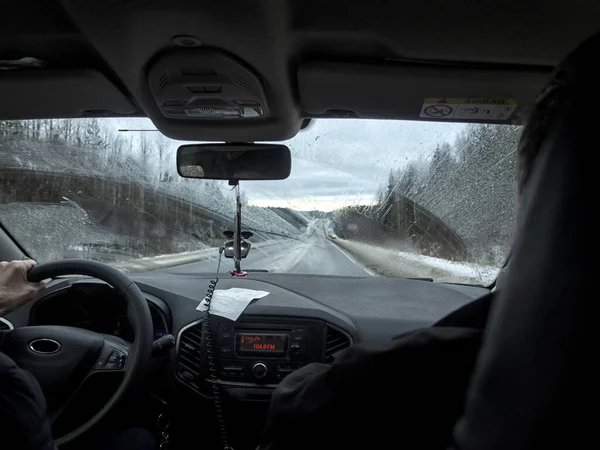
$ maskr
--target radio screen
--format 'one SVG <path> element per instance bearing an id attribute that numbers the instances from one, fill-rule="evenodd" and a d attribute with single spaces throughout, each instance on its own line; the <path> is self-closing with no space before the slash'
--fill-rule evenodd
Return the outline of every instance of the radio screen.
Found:
<path id="1" fill-rule="evenodd" d="M 284 334 L 236 334 L 237 346 L 237 353 L 240 355 L 253 355 L 262 354 L 266 356 L 285 356 L 287 352 L 287 344 L 288 336 Z"/>

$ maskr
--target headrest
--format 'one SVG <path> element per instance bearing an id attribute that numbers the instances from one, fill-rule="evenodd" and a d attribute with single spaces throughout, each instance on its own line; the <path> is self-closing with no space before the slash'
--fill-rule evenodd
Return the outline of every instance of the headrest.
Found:
<path id="1" fill-rule="evenodd" d="M 592 350 L 592 318 L 591 305 L 594 298 L 591 273 L 591 257 L 596 256 L 597 240 L 588 228 L 596 209 L 596 187 L 592 187 L 592 172 L 597 170 L 594 161 L 600 145 L 593 121 L 600 117 L 593 94 L 599 87 L 600 33 L 584 43 L 560 65 L 548 87 L 542 93 L 523 133 L 518 152 L 526 155 L 520 167 L 520 177 L 528 182 L 522 191 L 517 236 L 506 280 L 498 292 L 489 319 L 484 342 L 468 392 L 464 415 L 455 428 L 456 443 L 461 450 L 486 449 L 576 448 L 588 442 L 594 429 L 585 425 L 595 415 L 586 403 L 590 402 L 597 386 L 591 384 L 597 349 Z M 534 162 L 530 171 L 527 162 Z"/>

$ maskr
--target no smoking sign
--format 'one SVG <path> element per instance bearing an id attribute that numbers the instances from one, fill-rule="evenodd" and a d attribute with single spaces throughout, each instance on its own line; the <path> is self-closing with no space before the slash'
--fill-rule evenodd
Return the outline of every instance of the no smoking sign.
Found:
<path id="1" fill-rule="evenodd" d="M 449 116 L 455 111 L 450 105 L 444 104 L 433 104 L 435 105 L 430 105 L 423 108 L 423 112 L 427 117 L 436 118 L 440 118 Z"/>
<path id="2" fill-rule="evenodd" d="M 422 106 L 419 117 L 428 119 L 441 120 L 453 119 L 471 121 L 507 121 L 518 107 L 519 101 L 511 98 L 426 98 Z"/>

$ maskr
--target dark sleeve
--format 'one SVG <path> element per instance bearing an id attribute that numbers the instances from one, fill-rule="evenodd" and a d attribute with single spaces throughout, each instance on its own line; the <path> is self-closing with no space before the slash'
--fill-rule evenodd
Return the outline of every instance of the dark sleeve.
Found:
<path id="1" fill-rule="evenodd" d="M 355 448 L 372 448 L 441 449 L 451 443 L 452 426 L 462 412 L 464 396 L 480 345 L 481 333 L 477 330 L 458 328 L 431 328 L 407 334 L 388 344 L 377 347 L 358 345 L 348 350 L 331 365 L 311 364 L 289 375 L 275 390 L 260 446 L 264 450 L 277 450 Z"/>
<path id="2" fill-rule="evenodd" d="M 54 450 L 55 446 L 52 437 L 50 424 L 46 412 L 45 398 L 37 381 L 32 374 L 19 368 L 12 359 L 0 352 L 0 436 L 2 448 L 25 450 Z"/>

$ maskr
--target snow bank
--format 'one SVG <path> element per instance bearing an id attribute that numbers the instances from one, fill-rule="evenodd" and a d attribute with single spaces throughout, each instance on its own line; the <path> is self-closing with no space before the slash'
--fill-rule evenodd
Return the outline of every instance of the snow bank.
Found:
<path id="1" fill-rule="evenodd" d="M 499 272 L 499 268 L 462 262 L 456 262 L 434 257 L 409 252 L 383 248 L 367 244 L 337 238 L 331 242 L 345 249 L 367 266 L 385 276 L 420 277 L 431 278 L 439 282 L 452 282 L 487 285 L 493 282 Z"/>
<path id="2" fill-rule="evenodd" d="M 175 266 L 213 259 L 216 260 L 218 257 L 218 246 L 197 251 L 193 251 L 162 255 L 135 259 L 123 260 L 116 262 L 110 263 L 110 265 L 123 271 L 128 272 L 132 272 L 145 271 Z M 276 244 L 281 244 L 282 240 L 278 239 L 252 244 L 252 249 L 264 249 Z"/>

